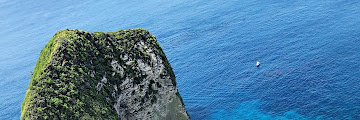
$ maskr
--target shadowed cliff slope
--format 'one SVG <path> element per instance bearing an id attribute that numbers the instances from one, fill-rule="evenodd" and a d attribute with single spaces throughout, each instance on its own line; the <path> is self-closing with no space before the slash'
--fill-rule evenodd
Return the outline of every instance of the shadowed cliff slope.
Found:
<path id="1" fill-rule="evenodd" d="M 143 29 L 131 29 L 108 33 L 98 32 L 91 33 L 77 30 L 63 30 L 56 33 L 41 52 L 22 106 L 22 110 L 21 119 L 189 119 L 188 115 L 176 86 L 176 82 L 174 73 L 164 53 L 153 35 Z"/>

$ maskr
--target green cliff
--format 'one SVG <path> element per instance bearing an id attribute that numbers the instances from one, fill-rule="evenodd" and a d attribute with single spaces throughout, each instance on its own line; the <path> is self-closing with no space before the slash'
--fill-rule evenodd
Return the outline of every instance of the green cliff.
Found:
<path id="1" fill-rule="evenodd" d="M 56 33 L 41 52 L 39 59 L 36 64 L 25 98 L 22 105 L 21 119 L 189 119 L 188 115 L 176 86 L 176 82 L 174 73 L 165 55 L 154 36 L 144 29 L 131 29 L 108 33 L 98 32 L 91 33 L 77 30 L 63 30 Z"/>

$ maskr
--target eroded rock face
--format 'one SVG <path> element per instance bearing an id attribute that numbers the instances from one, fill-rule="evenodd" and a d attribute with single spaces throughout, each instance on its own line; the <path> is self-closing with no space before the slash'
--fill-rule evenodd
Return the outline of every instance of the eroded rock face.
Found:
<path id="1" fill-rule="evenodd" d="M 189 119 L 188 115 L 176 86 L 175 76 L 169 63 L 161 48 L 154 37 L 148 31 L 141 29 L 136 29 L 107 33 L 103 33 L 99 32 L 91 33 L 75 30 L 66 30 L 58 32 L 43 50 L 35 69 L 33 77 L 22 108 L 22 118 L 28 118 L 33 119 L 46 118 L 51 119 L 55 118 L 108 119 Z"/>

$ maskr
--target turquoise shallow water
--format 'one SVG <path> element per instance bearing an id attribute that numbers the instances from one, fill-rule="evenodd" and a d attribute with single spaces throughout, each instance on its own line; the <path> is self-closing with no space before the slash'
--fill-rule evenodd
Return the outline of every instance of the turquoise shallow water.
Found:
<path id="1" fill-rule="evenodd" d="M 30 71 L 32 71 L 39 56 L 40 51 L 58 30 L 67 29 L 79 29 L 92 32 L 97 31 L 116 31 L 120 29 L 137 28 L 145 28 L 155 35 L 163 48 L 172 66 L 177 77 L 178 88 L 191 118 L 196 120 L 201 119 L 360 119 L 360 11 L 360 2 L 347 0 L 327 1 L 308 0 L 304 1 L 285 1 L 281 0 L 269 1 L 250 0 L 246 1 L 179 1 L 175 2 L 163 1 L 111 1 L 107 0 L 99 1 L 92 0 L 88 1 L 53 1 L 0 0 L 0 119 L 18 119 L 20 115 L 20 109 L 30 78 Z M 263 63 L 259 68 L 255 67 L 256 61 Z"/>

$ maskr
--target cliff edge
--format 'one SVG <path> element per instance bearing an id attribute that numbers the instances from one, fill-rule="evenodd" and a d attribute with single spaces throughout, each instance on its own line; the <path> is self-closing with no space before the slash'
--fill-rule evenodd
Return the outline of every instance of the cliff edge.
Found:
<path id="1" fill-rule="evenodd" d="M 25 98 L 22 105 L 21 119 L 166 119 L 177 120 L 189 119 L 189 117 L 176 86 L 176 82 L 174 73 L 165 55 L 154 36 L 144 29 L 128 29 L 115 32 L 96 32 L 92 33 L 76 30 L 63 30 L 56 33 L 41 52 L 39 59 L 36 64 Z"/>

